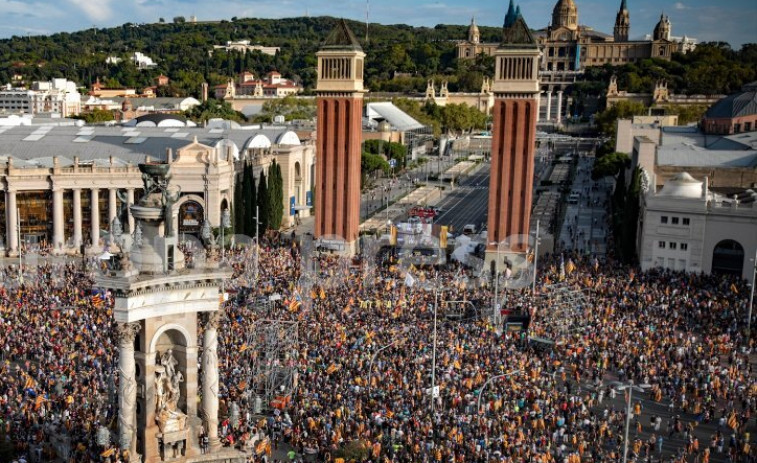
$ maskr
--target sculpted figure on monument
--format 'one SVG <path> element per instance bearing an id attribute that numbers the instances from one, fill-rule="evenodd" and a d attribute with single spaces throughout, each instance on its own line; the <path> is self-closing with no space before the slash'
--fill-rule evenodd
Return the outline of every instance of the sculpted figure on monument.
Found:
<path id="1" fill-rule="evenodd" d="M 156 411 L 156 421 L 162 433 L 180 431 L 186 427 L 186 415 L 179 409 L 178 404 L 181 396 L 180 385 L 184 380 L 183 374 L 175 369 L 178 364 L 178 362 L 173 355 L 172 349 L 169 348 L 159 356 L 159 364 L 155 369 L 156 376 L 155 383 Z"/>

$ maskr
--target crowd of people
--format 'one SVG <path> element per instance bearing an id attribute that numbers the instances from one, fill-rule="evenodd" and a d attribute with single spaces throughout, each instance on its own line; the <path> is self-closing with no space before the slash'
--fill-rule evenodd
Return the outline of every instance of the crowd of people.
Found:
<path id="1" fill-rule="evenodd" d="M 264 245 L 253 276 L 253 250 L 243 249 L 228 252 L 226 261 L 235 271 L 219 337 L 221 417 L 220 435 L 225 445 L 249 451 L 249 461 L 271 461 L 276 449 L 290 449 L 291 458 L 314 461 L 429 462 L 616 462 L 622 459 L 626 419 L 623 384 L 643 385 L 632 395 L 632 425 L 628 445 L 629 462 L 756 462 L 757 454 L 753 445 L 757 392 L 753 338 L 744 338 L 748 291 L 744 282 L 728 276 L 709 276 L 654 270 L 643 273 L 614 261 L 571 255 L 542 258 L 536 296 L 528 289 L 507 291 L 505 310 L 530 315 L 529 333 L 504 330 L 485 315 L 492 297 L 493 282 L 453 263 L 438 270 L 383 264 L 368 256 L 355 260 L 306 252 L 281 240 Z M 71 462 L 121 462 L 121 451 L 111 443 L 102 446 L 101 429 L 115 429 L 117 381 L 114 374 L 117 365 L 111 297 L 93 291 L 93 265 L 78 263 L 40 265 L 28 270 L 23 284 L 7 283 L 0 290 L 0 430 L 5 452 L 34 461 L 52 461 L 64 443 Z M 265 418 L 254 415 L 255 362 L 260 354 L 249 338 L 254 323 L 268 318 L 298 322 L 298 339 L 284 361 L 294 372 L 293 388 L 287 400 Z M 463 320 L 444 317 L 445 301 L 469 301 L 484 315 Z M 582 303 L 569 311 L 553 309 L 562 303 L 554 284 L 581 296 Z M 16 282 L 15 267 L 3 269 L 3 282 Z M 554 343 L 531 343 L 528 336 Z M 276 293 L 276 303 L 260 303 Z"/>

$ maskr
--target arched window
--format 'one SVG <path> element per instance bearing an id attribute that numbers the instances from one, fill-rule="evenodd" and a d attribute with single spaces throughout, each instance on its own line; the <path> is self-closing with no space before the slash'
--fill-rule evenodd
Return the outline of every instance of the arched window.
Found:
<path id="1" fill-rule="evenodd" d="M 717 273 L 741 276 L 743 271 L 744 257 L 744 248 L 738 242 L 729 239 L 719 242 L 715 247 L 713 251 L 712 266 L 712 273 Z"/>

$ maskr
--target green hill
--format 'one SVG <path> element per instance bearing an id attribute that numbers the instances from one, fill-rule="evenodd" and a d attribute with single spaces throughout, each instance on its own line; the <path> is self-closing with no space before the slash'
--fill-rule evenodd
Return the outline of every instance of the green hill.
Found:
<path id="1" fill-rule="evenodd" d="M 158 90 L 163 95 L 199 95 L 202 81 L 217 86 L 246 69 L 260 75 L 276 70 L 310 88 L 315 84 L 315 53 L 336 22 L 334 17 L 301 17 L 284 19 L 234 19 L 230 21 L 187 23 L 180 20 L 172 23 L 136 24 L 128 23 L 116 28 L 85 30 L 73 33 L 60 33 L 47 36 L 14 37 L 0 41 L 0 84 L 11 82 L 14 75 L 21 75 L 25 82 L 64 77 L 88 87 L 98 78 L 107 87 L 134 87 L 138 89 L 153 85 L 157 76 L 163 73 L 171 78 L 172 86 Z M 369 24 L 370 40 L 365 44 L 365 23 L 348 21 L 349 25 L 361 41 L 366 52 L 366 84 L 372 91 L 395 92 L 423 92 L 428 78 L 449 80 L 449 91 L 479 91 L 484 76 L 493 74 L 493 58 L 484 56 L 470 61 L 456 59 L 455 42 L 467 37 L 468 25 L 438 25 L 432 28 L 401 25 Z M 747 44 L 737 52 L 724 43 L 700 44 L 692 54 L 676 56 L 669 62 L 654 59 L 619 67 L 607 66 L 588 70 L 582 83 L 575 87 L 576 96 L 603 94 L 610 75 L 617 74 L 622 88 L 632 92 L 649 90 L 657 79 L 667 79 L 673 93 L 732 93 L 745 83 L 757 79 L 757 44 Z M 248 39 L 254 44 L 280 47 L 281 51 L 275 57 L 256 52 L 246 54 L 213 49 L 213 45 Z M 138 51 L 156 60 L 157 67 L 139 71 L 127 57 Z M 501 28 L 480 26 L 482 43 L 500 40 Z M 114 66 L 105 63 L 110 55 L 124 60 Z"/>
<path id="2" fill-rule="evenodd" d="M 105 29 L 90 29 L 72 33 L 60 33 L 48 36 L 14 37 L 0 41 L 0 83 L 10 82 L 13 75 L 20 74 L 27 81 L 65 77 L 87 87 L 98 78 L 107 86 L 123 86 L 141 88 L 154 84 L 154 78 L 163 73 L 173 79 L 174 91 L 184 94 L 199 95 L 201 82 L 207 81 L 212 85 L 220 84 L 243 70 L 250 70 L 259 75 L 275 69 L 288 77 L 298 79 L 307 87 L 313 86 L 315 75 L 315 53 L 337 20 L 330 17 L 302 17 L 285 19 L 243 19 L 216 22 L 186 23 L 125 24 L 120 27 Z M 457 72 L 454 41 L 467 36 L 467 26 L 440 25 L 434 28 L 370 24 L 370 41 L 363 45 L 367 55 L 366 81 L 370 88 L 381 88 L 381 82 L 393 77 L 395 71 L 423 76 Z M 219 50 L 209 53 L 215 45 L 222 45 L 231 40 L 249 40 L 254 44 L 281 47 L 280 53 L 275 57 L 256 52 L 246 54 Z M 126 58 L 137 50 L 155 59 L 158 67 L 140 71 Z M 482 27 L 483 40 L 496 40 L 500 32 L 498 28 Z M 350 26 L 364 43 L 365 24 L 349 21 Z M 110 55 L 124 60 L 116 65 L 105 64 Z"/>

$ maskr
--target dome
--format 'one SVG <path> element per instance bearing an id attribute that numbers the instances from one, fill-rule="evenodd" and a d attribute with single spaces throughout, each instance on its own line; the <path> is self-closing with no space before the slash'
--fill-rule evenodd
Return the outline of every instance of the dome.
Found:
<path id="1" fill-rule="evenodd" d="M 698 198 L 702 197 L 702 192 L 703 182 L 694 179 L 691 175 L 686 172 L 682 172 L 668 180 L 664 185 L 658 196 L 676 197 L 683 198 Z"/>
<path id="2" fill-rule="evenodd" d="M 577 7 L 574 0 L 558 0 L 553 10 L 552 25 L 554 27 L 567 27 L 575 30 L 578 26 L 578 14 Z"/>
<path id="3" fill-rule="evenodd" d="M 475 22 L 475 18 L 472 18 L 468 33 L 470 42 L 477 43 L 480 41 L 480 31 L 478 27 Z"/>

